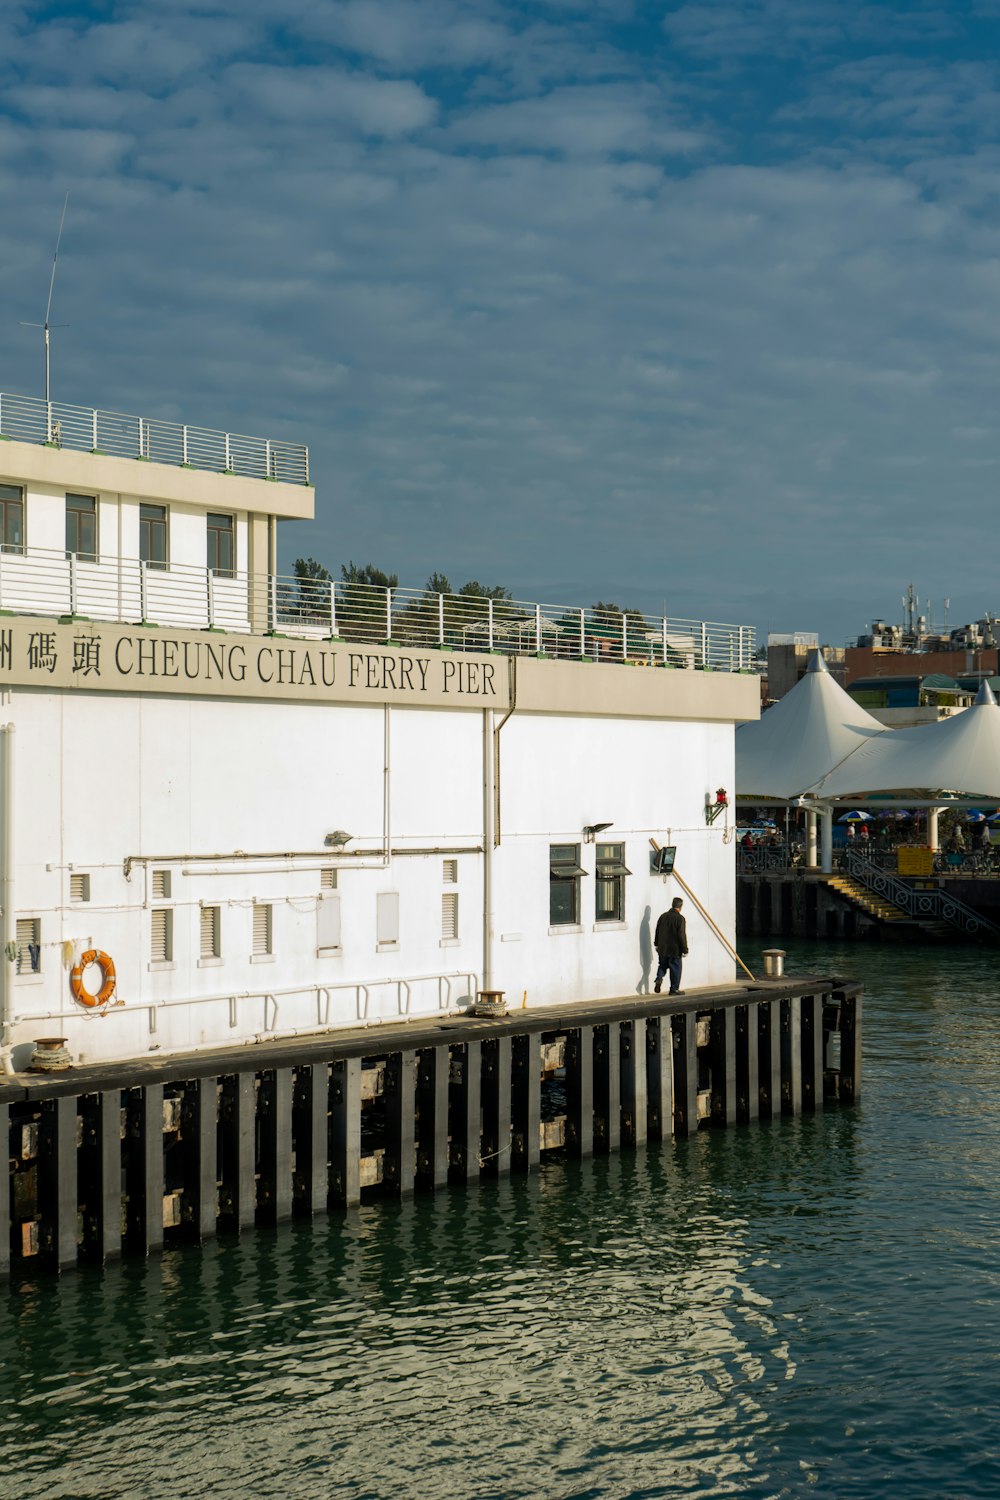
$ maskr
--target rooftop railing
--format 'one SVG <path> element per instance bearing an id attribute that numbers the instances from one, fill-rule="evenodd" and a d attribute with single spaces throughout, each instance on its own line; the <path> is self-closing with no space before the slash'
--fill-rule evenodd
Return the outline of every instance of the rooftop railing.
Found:
<path id="1" fill-rule="evenodd" d="M 230 574 L 184 564 L 154 565 L 131 559 L 72 556 L 42 549 L 0 551 L 0 610 L 10 613 L 153 624 L 182 629 L 215 629 L 254 634 L 278 633 L 301 638 L 535 656 L 729 672 L 753 670 L 754 630 L 749 626 L 585 608 L 273 575 Z"/>
<path id="2" fill-rule="evenodd" d="M 308 448 L 301 445 L 160 420 L 76 406 L 0 392 L 0 437 L 55 447 L 128 458 L 207 471 L 305 485 L 309 484 Z"/>

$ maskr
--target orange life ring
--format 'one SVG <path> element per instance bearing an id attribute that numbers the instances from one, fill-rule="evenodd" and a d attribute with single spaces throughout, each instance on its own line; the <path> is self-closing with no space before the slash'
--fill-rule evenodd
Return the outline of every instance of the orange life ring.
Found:
<path id="1" fill-rule="evenodd" d="M 110 956 L 102 951 L 96 950 L 87 950 L 73 968 L 70 977 L 71 989 L 75 999 L 86 1006 L 91 1007 L 107 1004 L 113 995 L 116 987 L 116 976 L 114 964 Z M 95 963 L 101 968 L 103 979 L 101 989 L 95 994 L 86 989 L 83 982 L 83 973 L 91 963 Z"/>

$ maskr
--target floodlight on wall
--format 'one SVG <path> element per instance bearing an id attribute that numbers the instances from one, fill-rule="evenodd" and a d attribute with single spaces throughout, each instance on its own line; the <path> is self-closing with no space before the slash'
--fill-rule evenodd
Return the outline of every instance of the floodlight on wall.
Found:
<path id="1" fill-rule="evenodd" d="M 338 829 L 326 835 L 324 841 L 325 846 L 329 847 L 338 848 L 342 847 L 352 840 L 353 836 L 343 830 Z"/>
<path id="2" fill-rule="evenodd" d="M 613 826 L 613 820 L 594 823 L 593 825 L 584 825 L 583 830 L 584 838 L 585 842 L 591 843 L 595 841 L 595 835 Z"/>

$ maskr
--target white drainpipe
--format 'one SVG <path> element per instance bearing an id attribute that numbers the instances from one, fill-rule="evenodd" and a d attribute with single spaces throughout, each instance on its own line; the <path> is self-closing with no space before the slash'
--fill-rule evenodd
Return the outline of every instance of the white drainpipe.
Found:
<path id="1" fill-rule="evenodd" d="M 493 730 L 493 713 L 491 709 L 483 709 L 482 769 L 483 777 L 483 937 L 482 990 L 490 990 L 493 985 L 493 951 L 492 866 L 494 843 Z"/>
<path id="2" fill-rule="evenodd" d="M 14 863 L 15 855 L 12 822 L 13 797 L 14 723 L 0 726 L 0 906 L 2 910 L 2 927 L 0 931 L 0 1034 L 0 1070 L 8 1074 L 14 1073 L 10 1055 L 10 1040 L 14 961 L 8 956 L 16 944 L 16 918 L 14 894 Z"/>

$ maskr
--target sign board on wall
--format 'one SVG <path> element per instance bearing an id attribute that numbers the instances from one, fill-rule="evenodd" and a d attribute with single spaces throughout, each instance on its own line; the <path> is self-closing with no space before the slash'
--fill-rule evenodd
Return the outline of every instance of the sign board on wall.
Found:
<path id="1" fill-rule="evenodd" d="M 24 618 L 0 623 L 0 685 L 99 691 L 157 693 L 344 703 L 388 703 L 419 707 L 478 708 L 510 706 L 506 661 L 476 654 L 217 633 Z"/>
<path id="2" fill-rule="evenodd" d="M 897 871 L 900 876 L 925 877 L 932 875 L 934 871 L 934 850 L 928 847 L 909 846 L 897 848 Z"/>

